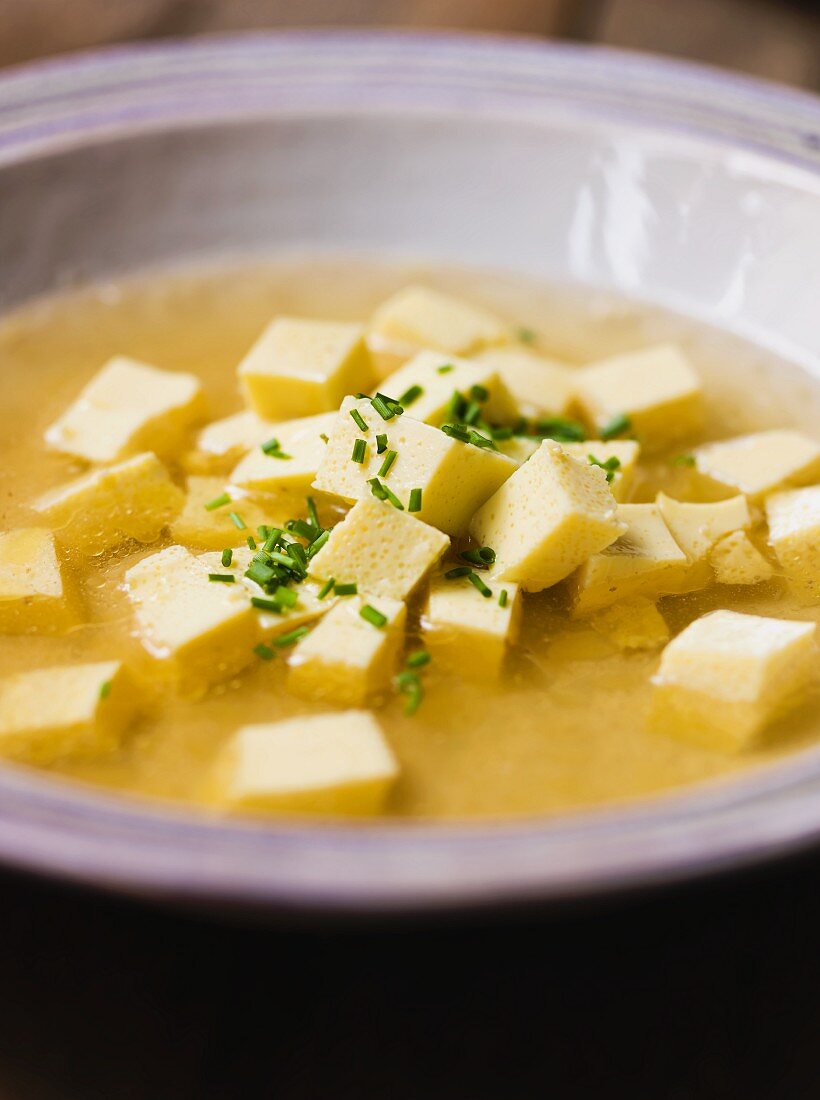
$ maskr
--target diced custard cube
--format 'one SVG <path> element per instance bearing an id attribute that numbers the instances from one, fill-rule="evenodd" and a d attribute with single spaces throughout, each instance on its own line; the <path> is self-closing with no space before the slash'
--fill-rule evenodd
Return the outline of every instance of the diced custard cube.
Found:
<path id="1" fill-rule="evenodd" d="M 751 524 L 751 517 L 746 497 L 740 495 L 715 503 L 692 503 L 677 500 L 662 492 L 657 495 L 656 503 L 675 540 L 691 561 L 696 562 L 706 559 L 717 542 L 731 533 L 748 529 Z"/>
<path id="2" fill-rule="evenodd" d="M 150 450 L 165 457 L 176 454 L 188 430 L 204 413 L 204 400 L 201 384 L 195 376 L 187 373 L 167 371 L 124 357 L 110 359 L 86 386 L 77 399 L 46 432 L 46 442 L 54 448 L 90 461 L 102 463 L 116 461 L 141 451 Z"/>
<path id="3" fill-rule="evenodd" d="M 280 420 L 308 416 L 336 409 L 346 394 L 367 391 L 375 379 L 362 327 L 357 324 L 279 317 L 268 326 L 240 364 L 238 370 L 243 391 L 249 404 L 258 415 L 267 419 Z"/>
<path id="4" fill-rule="evenodd" d="M 200 691 L 206 686 L 229 678 L 253 660 L 253 648 L 258 638 L 258 625 L 247 590 L 243 585 L 212 582 L 198 559 L 182 546 L 171 546 L 141 560 L 126 572 L 126 590 L 133 606 L 138 635 L 144 647 L 191 691 Z"/>
<path id="5" fill-rule="evenodd" d="M 385 597 L 356 596 L 341 598 L 306 638 L 299 642 L 291 658 L 287 685 L 289 690 L 303 698 L 342 705 L 361 705 L 382 694 L 388 689 L 403 641 L 406 612 L 405 603 Z M 369 606 L 388 619 L 384 626 L 377 626 L 362 616 L 361 610 Z"/>
<path id="6" fill-rule="evenodd" d="M 175 542 L 203 549 L 219 549 L 244 545 L 249 534 L 255 536 L 260 525 L 275 525 L 284 518 L 278 503 L 258 501 L 248 497 L 243 491 L 226 484 L 225 478 L 192 476 L 187 479 L 183 508 L 171 525 L 171 534 Z M 214 508 L 206 506 L 226 495 L 230 497 L 229 502 Z M 246 526 L 240 527 L 231 517 L 233 513 Z"/>
<path id="7" fill-rule="evenodd" d="M 303 496 L 309 492 L 324 454 L 329 435 L 336 421 L 336 411 L 284 422 L 271 427 L 269 435 L 258 441 L 234 470 L 230 479 L 232 483 L 249 489 L 292 494 Z M 262 445 L 274 442 L 279 444 L 278 449 L 263 450 Z"/>
<path id="8" fill-rule="evenodd" d="M 712 748 L 736 751 L 750 746 L 766 725 L 803 701 L 812 681 L 816 650 L 814 639 L 816 625 L 719 610 L 693 622 L 665 648 L 654 684 L 651 724 L 659 731 Z"/>
<path id="9" fill-rule="evenodd" d="M 774 572 L 772 566 L 757 548 L 746 533 L 741 530 L 732 533 L 719 540 L 711 551 L 709 559 L 713 569 L 716 582 L 729 585 L 755 585 L 770 579 Z"/>
<path id="10" fill-rule="evenodd" d="M 820 478 L 820 445 L 797 430 L 769 430 L 702 446 L 694 452 L 696 467 L 699 474 L 722 487 L 746 494 L 753 501 L 784 487 L 806 485 Z"/>
<path id="11" fill-rule="evenodd" d="M 656 504 L 622 504 L 617 509 L 617 518 L 627 525 L 625 532 L 613 543 L 590 557 L 571 578 L 570 585 L 573 614 L 580 615 L 608 606 L 622 599 L 637 595 L 654 597 L 678 591 L 689 568 L 688 559 L 670 533 Z"/>
<path id="12" fill-rule="evenodd" d="M 407 510 L 411 491 L 416 487 L 422 490 L 421 508 L 414 517 L 451 535 L 464 534 L 473 514 L 517 468 L 513 461 L 497 452 L 457 440 L 407 414 L 383 421 L 368 399 L 347 398 L 342 404 L 314 484 L 316 488 L 352 501 L 373 496 L 369 480 L 378 477 L 386 453 L 377 453 L 377 434 L 387 434 L 389 449 L 396 451 L 397 457 L 383 480 Z M 351 457 L 356 439 L 366 441 L 365 462 L 357 463 Z M 367 432 L 362 432 L 350 415 L 355 410 L 367 425 Z"/>
<path id="13" fill-rule="evenodd" d="M 501 381 L 506 387 L 519 408 L 520 414 L 528 419 L 553 416 L 564 416 L 575 408 L 576 400 L 575 371 L 567 365 L 537 354 L 525 348 L 512 346 L 487 349 L 478 356 L 477 363 L 483 363 L 496 370 Z"/>
<path id="14" fill-rule="evenodd" d="M 137 708 L 138 695 L 134 684 L 121 662 L 115 661 L 45 668 L 12 676 L 0 681 L 0 755 L 30 763 L 45 765 L 64 759 L 90 757 L 106 754 L 117 747 Z"/>
<path id="15" fill-rule="evenodd" d="M 425 640 L 438 668 L 449 673 L 478 679 L 495 678 L 500 674 L 507 649 L 517 639 L 520 622 L 522 601 L 519 587 L 514 583 L 493 584 L 491 597 L 484 597 L 465 577 L 448 579 L 441 575 L 432 579 L 422 619 Z M 502 591 L 507 593 L 502 605 L 499 601 Z"/>
<path id="16" fill-rule="evenodd" d="M 283 812 L 363 815 L 376 813 L 382 808 L 389 792 L 399 773 L 398 764 L 378 722 L 370 712 L 362 710 L 346 711 L 293 718 L 273 723 L 244 726 L 238 730 L 224 752 L 217 769 L 219 792 L 223 801 L 235 809 L 268 810 Z"/>
<path id="17" fill-rule="evenodd" d="M 343 521 L 335 526 L 328 541 L 311 562 L 311 573 L 322 580 L 332 578 L 341 583 L 356 583 L 361 590 L 376 596 L 385 596 L 401 600 L 407 599 L 424 577 L 449 548 L 450 539 L 442 532 L 385 502 L 372 498 L 359 500 Z"/>
<path id="18" fill-rule="evenodd" d="M 488 397 L 481 404 L 481 418 L 492 424 L 511 423 L 518 418 L 518 405 L 501 379 L 499 372 L 492 364 L 446 356 L 438 352 L 428 350 L 420 352 L 379 384 L 379 391 L 396 400 L 416 386 L 420 387 L 422 392 L 404 405 L 407 415 L 437 427 L 454 418 L 448 414 L 448 406 L 456 392 L 463 395 L 469 402 L 471 388 L 477 386 L 487 391 Z"/>
<path id="19" fill-rule="evenodd" d="M 372 331 L 393 339 L 455 355 L 470 355 L 488 346 L 506 342 L 509 337 L 508 328 L 493 314 L 449 295 L 420 286 L 408 286 L 383 303 L 373 316 L 370 326 Z"/>
<path id="20" fill-rule="evenodd" d="M 590 625 L 597 631 L 622 650 L 649 650 L 663 647 L 669 641 L 669 628 L 653 600 L 643 596 L 636 596 L 613 605 L 599 611 L 591 616 Z"/>
<path id="21" fill-rule="evenodd" d="M 221 473 L 233 466 L 254 447 L 275 434 L 273 424 L 264 420 L 251 410 L 247 409 L 206 425 L 197 435 L 194 449 L 185 456 L 185 467 L 193 474 Z"/>
<path id="22" fill-rule="evenodd" d="M 779 562 L 794 592 L 808 604 L 820 603 L 820 484 L 806 488 L 780 492 L 769 497 L 766 502 L 766 512 L 769 525 L 770 541 Z"/>
<path id="23" fill-rule="evenodd" d="M 59 543 L 87 555 L 101 554 L 129 539 L 144 543 L 153 542 L 179 512 L 184 502 L 184 494 L 172 481 L 165 467 L 153 453 L 144 453 L 112 466 L 99 469 L 49 492 L 33 503 L 32 507 L 47 520 Z"/>
<path id="24" fill-rule="evenodd" d="M 701 383 L 682 352 L 673 345 L 661 345 L 619 355 L 595 363 L 577 372 L 579 399 L 587 418 L 599 431 L 621 413 L 629 417 L 630 429 L 647 449 L 655 449 L 697 432 L 702 427 L 703 399 Z"/>
<path id="25" fill-rule="evenodd" d="M 609 482 L 611 491 L 615 499 L 620 502 L 626 499 L 632 487 L 640 453 L 640 446 L 635 440 L 616 440 L 607 442 L 594 440 L 580 443 L 561 443 L 562 448 L 573 457 L 582 462 L 590 462 L 590 456 L 602 464 L 612 459 L 617 459 L 619 464 Z"/>
<path id="26" fill-rule="evenodd" d="M 65 580 L 52 533 L 44 528 L 23 528 L 0 533 L 0 633 L 11 634 L 59 631 L 76 622 L 78 617 L 77 599 Z"/>
<path id="27" fill-rule="evenodd" d="M 515 581 L 526 591 L 539 591 L 564 579 L 589 557 L 615 541 L 627 528 L 616 516 L 616 504 L 607 484 L 604 470 L 572 459 L 557 443 L 546 440 L 528 462 L 521 466 L 476 513 L 470 525 L 470 533 L 476 541 L 495 549 L 496 559 L 493 574 L 498 580 Z"/>

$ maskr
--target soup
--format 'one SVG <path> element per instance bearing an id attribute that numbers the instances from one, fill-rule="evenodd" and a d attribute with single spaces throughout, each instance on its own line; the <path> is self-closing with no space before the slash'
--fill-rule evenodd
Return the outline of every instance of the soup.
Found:
<path id="1" fill-rule="evenodd" d="M 820 733 L 811 634 L 818 617 L 818 387 L 796 369 L 737 339 L 627 302 L 501 275 L 293 256 L 274 263 L 201 272 L 167 272 L 65 294 L 21 309 L 0 326 L 0 752 L 10 760 L 120 792 L 227 810 L 444 819 L 550 813 L 648 796 L 758 765 L 814 743 Z"/>

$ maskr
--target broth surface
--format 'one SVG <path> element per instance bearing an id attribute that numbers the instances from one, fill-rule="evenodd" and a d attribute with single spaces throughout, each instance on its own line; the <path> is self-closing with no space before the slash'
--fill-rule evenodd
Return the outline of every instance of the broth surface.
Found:
<path id="1" fill-rule="evenodd" d="M 734 338 L 631 303 L 501 275 L 312 257 L 294 257 L 267 264 L 195 272 L 168 272 L 65 294 L 27 307 L 0 323 L 0 530 L 39 522 L 27 504 L 38 495 L 81 471 L 76 462 L 45 449 L 42 434 L 110 355 L 125 354 L 160 367 L 194 372 L 203 380 L 214 420 L 241 408 L 234 368 L 267 322 L 277 313 L 363 321 L 386 296 L 410 281 L 419 281 L 476 302 L 539 334 L 538 350 L 577 363 L 670 338 L 681 345 L 704 380 L 709 421 L 704 438 L 717 438 L 766 427 L 795 426 L 816 434 L 820 388 L 795 369 Z M 695 748 L 647 731 L 644 721 L 659 653 L 622 653 L 584 624 L 568 623 L 554 592 L 526 597 L 525 631 L 499 686 L 447 680 L 431 666 L 420 712 L 408 719 L 394 698 L 379 713 L 403 771 L 387 808 L 396 817 L 455 818 L 549 813 L 646 796 L 737 771 L 814 743 L 820 735 L 816 698 L 767 733 L 761 747 L 737 756 Z M 323 710 L 284 693 L 283 661 L 260 664 L 196 702 L 179 698 L 149 675 L 149 660 L 133 635 L 128 602 L 120 586 L 127 568 L 156 545 L 85 562 L 75 561 L 90 622 L 62 636 L 0 636 L 0 667 L 4 674 L 65 663 L 121 658 L 134 665 L 149 687 L 149 706 L 116 754 L 104 760 L 65 763 L 55 770 L 66 776 L 134 794 L 208 804 L 208 778 L 216 754 L 239 725 Z M 778 580 L 749 589 L 718 587 L 660 603 L 673 633 L 704 612 L 720 607 L 805 620 L 820 620 L 820 611 L 796 605 Z M 673 490 L 682 473 L 662 459 L 647 468 L 630 499 L 649 502 L 660 487 Z"/>

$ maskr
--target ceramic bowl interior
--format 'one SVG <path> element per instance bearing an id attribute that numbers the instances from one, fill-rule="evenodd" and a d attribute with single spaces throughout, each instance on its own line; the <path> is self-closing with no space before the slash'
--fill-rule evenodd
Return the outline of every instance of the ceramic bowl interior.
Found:
<path id="1" fill-rule="evenodd" d="M 0 78 L 0 305 L 5 309 L 74 281 L 94 280 L 165 263 L 292 250 L 349 251 L 489 267 L 616 291 L 737 331 L 820 375 L 817 287 L 820 283 L 820 106 L 812 97 L 695 67 L 611 52 L 486 39 L 384 35 L 289 33 L 120 50 L 23 68 Z M 226 821 L 110 798 L 12 768 L 0 770 L 0 857 L 20 865 L 130 890 L 190 899 L 361 910 L 568 897 L 699 873 L 813 842 L 820 831 L 820 753 L 810 752 L 763 773 L 626 809 L 492 826 L 328 826 Z"/>

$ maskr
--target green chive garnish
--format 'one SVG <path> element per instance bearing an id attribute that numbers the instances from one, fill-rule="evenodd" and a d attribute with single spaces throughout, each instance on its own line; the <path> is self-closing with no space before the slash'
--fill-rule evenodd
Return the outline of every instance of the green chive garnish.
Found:
<path id="1" fill-rule="evenodd" d="M 468 566 L 459 566 L 446 571 L 444 574 L 445 579 L 452 580 L 468 576 L 473 572 Z"/>
<path id="2" fill-rule="evenodd" d="M 486 568 L 495 563 L 496 557 L 495 551 L 490 546 L 483 546 L 477 549 L 465 551 L 459 554 L 459 557 L 468 562 L 481 568 Z"/>
<path id="3" fill-rule="evenodd" d="M 459 424 L 451 423 L 446 423 L 441 426 L 441 431 L 453 438 L 466 443 L 470 441 L 470 434 L 468 430 Z"/>
<path id="4" fill-rule="evenodd" d="M 607 483 L 611 483 L 614 478 L 615 474 L 622 464 L 616 456 L 612 456 L 605 461 L 601 461 L 592 454 L 587 454 L 589 464 L 605 470 Z"/>
<path id="5" fill-rule="evenodd" d="M 209 511 L 213 511 L 230 503 L 232 499 L 226 491 L 204 505 L 205 509 Z"/>
<path id="6" fill-rule="evenodd" d="M 369 426 L 357 409 L 353 409 L 349 411 L 351 417 L 361 431 L 366 432 L 369 430 Z"/>
<path id="7" fill-rule="evenodd" d="M 250 550 L 257 550 L 257 544 L 252 535 L 247 535 L 246 542 Z"/>
<path id="8" fill-rule="evenodd" d="M 412 513 L 420 511 L 422 507 L 422 488 L 415 488 L 410 491 L 408 506 L 408 512 Z"/>
<path id="9" fill-rule="evenodd" d="M 275 655 L 274 650 L 262 642 L 254 646 L 252 652 L 261 659 L 265 661 L 269 661 L 273 659 Z"/>
<path id="10" fill-rule="evenodd" d="M 400 403 L 392 399 L 381 393 L 377 393 L 371 400 L 371 404 L 378 414 L 385 420 L 389 420 L 403 412 L 403 408 Z"/>
<path id="11" fill-rule="evenodd" d="M 307 626 L 302 626 L 280 636 L 273 640 L 273 645 L 279 648 L 289 647 L 295 644 L 310 631 Z"/>
<path id="12" fill-rule="evenodd" d="M 317 600 L 324 600 L 329 594 L 333 588 L 336 580 L 331 576 L 321 587 L 317 595 Z"/>
<path id="13" fill-rule="evenodd" d="M 506 607 L 508 598 L 508 593 L 506 589 L 502 589 L 499 595 L 498 604 L 502 608 Z"/>
<path id="14" fill-rule="evenodd" d="M 420 678 L 414 671 L 408 670 L 399 674 L 395 681 L 397 689 L 403 694 L 407 696 L 407 700 L 405 704 L 405 714 L 410 717 L 416 712 L 423 698 L 423 689 Z"/>
<path id="15" fill-rule="evenodd" d="M 314 499 L 309 496 L 306 499 L 308 513 L 310 521 L 317 529 L 321 529 L 318 513 Z"/>
<path id="16" fill-rule="evenodd" d="M 284 608 L 292 608 L 298 601 L 298 593 L 292 589 L 279 585 L 273 595 L 273 597 L 280 606 Z"/>
<path id="17" fill-rule="evenodd" d="M 479 575 L 473 571 L 469 571 L 468 575 L 468 579 L 484 598 L 488 598 L 492 596 L 492 590 L 487 586 Z"/>
<path id="18" fill-rule="evenodd" d="M 365 440 L 361 438 L 358 438 L 354 441 L 352 453 L 352 461 L 359 464 L 363 464 L 366 456 L 366 444 Z"/>
<path id="19" fill-rule="evenodd" d="M 255 608 L 265 611 L 269 611 L 281 614 L 281 606 L 276 600 L 262 597 L 251 597 L 251 605 Z"/>
<path id="20" fill-rule="evenodd" d="M 350 596 L 358 594 L 358 588 L 356 583 L 348 583 L 338 584 L 335 584 L 335 594 L 339 596 Z"/>
<path id="21" fill-rule="evenodd" d="M 329 529 L 323 531 L 312 541 L 307 550 L 308 559 L 310 559 L 317 554 L 328 541 L 330 537 L 331 532 Z"/>
<path id="22" fill-rule="evenodd" d="M 377 448 L 377 454 L 382 454 L 388 449 L 388 436 L 385 434 L 377 434 L 376 438 Z"/>
<path id="23" fill-rule="evenodd" d="M 226 568 L 230 567 L 232 562 L 233 555 L 233 551 L 231 548 L 223 549 L 221 556 L 221 564 Z"/>
<path id="24" fill-rule="evenodd" d="M 102 700 L 106 699 L 110 694 L 112 685 L 110 680 L 101 683 L 99 690 L 99 699 Z"/>
<path id="25" fill-rule="evenodd" d="M 262 562 L 253 561 L 245 573 L 244 576 L 262 587 L 268 585 L 277 575 L 276 571 L 270 566 Z"/>
<path id="26" fill-rule="evenodd" d="M 680 467 L 694 467 L 696 464 L 696 457 L 692 454 L 679 454 L 672 459 L 672 465 Z"/>
<path id="27" fill-rule="evenodd" d="M 408 668 L 416 668 L 423 667 L 431 661 L 431 654 L 426 650 L 422 648 L 414 651 L 408 655 L 405 663 Z"/>
<path id="28" fill-rule="evenodd" d="M 584 426 L 577 421 L 560 417 L 541 419 L 536 423 L 534 434 L 539 437 L 552 439 L 561 442 L 582 442 L 587 438 Z"/>
<path id="29" fill-rule="evenodd" d="M 447 363 L 436 368 L 438 374 L 443 374 L 448 373 L 454 370 L 453 364 Z"/>
<path id="30" fill-rule="evenodd" d="M 388 501 L 399 510 L 404 510 L 404 506 L 395 494 L 386 486 L 381 483 L 378 478 L 369 479 L 368 483 L 374 496 L 383 501 Z"/>
<path id="31" fill-rule="evenodd" d="M 537 335 L 533 330 L 526 327 L 520 327 L 516 330 L 516 334 L 519 341 L 526 344 L 536 343 Z"/>
<path id="32" fill-rule="evenodd" d="M 236 579 L 234 575 L 232 574 L 209 573 L 208 576 L 210 582 L 227 583 L 235 583 Z"/>
<path id="33" fill-rule="evenodd" d="M 329 441 L 329 436 L 325 433 L 320 433 L 319 439 L 320 438 L 326 445 Z"/>
<path id="34" fill-rule="evenodd" d="M 279 440 L 275 438 L 272 438 L 261 445 L 261 449 L 267 456 L 279 459 L 290 459 L 291 456 L 281 451 L 281 446 Z"/>
<path id="35" fill-rule="evenodd" d="M 485 403 L 489 398 L 490 394 L 487 388 L 478 384 L 473 384 L 470 389 L 470 396 L 472 400 L 481 403 Z"/>
<path id="36" fill-rule="evenodd" d="M 399 397 L 399 404 L 406 407 L 415 402 L 422 395 L 424 391 L 422 386 L 416 384 L 409 387 L 407 391 Z"/>
<path id="37" fill-rule="evenodd" d="M 497 450 L 494 441 L 486 436 L 477 431 L 471 430 L 468 436 L 468 442 L 474 446 L 485 449 Z"/>
<path id="38" fill-rule="evenodd" d="M 361 608 L 359 612 L 360 617 L 378 628 L 383 628 L 388 622 L 387 616 L 368 604 L 364 604 Z"/>
<path id="39" fill-rule="evenodd" d="M 386 477 L 390 469 L 397 457 L 397 452 L 393 450 L 388 450 L 385 456 L 382 464 L 378 472 L 378 477 Z"/>
<path id="40" fill-rule="evenodd" d="M 602 440 L 607 441 L 621 435 L 631 427 L 631 421 L 628 415 L 624 413 L 618 413 L 609 420 L 601 429 L 600 435 Z"/>
<path id="41" fill-rule="evenodd" d="M 238 530 L 245 530 L 247 526 L 241 516 L 235 512 L 229 512 L 229 518 Z"/>

